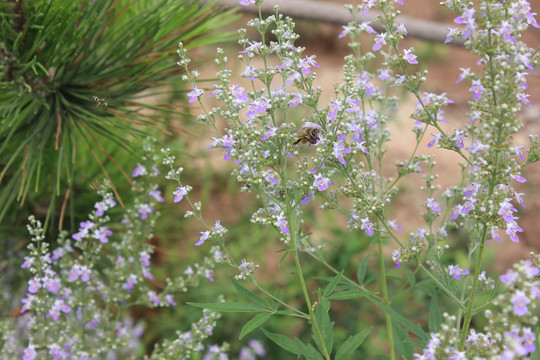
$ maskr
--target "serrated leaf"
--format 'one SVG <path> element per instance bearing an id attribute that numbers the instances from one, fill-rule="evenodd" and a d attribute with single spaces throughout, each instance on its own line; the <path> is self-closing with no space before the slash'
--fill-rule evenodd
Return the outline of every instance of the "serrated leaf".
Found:
<path id="1" fill-rule="evenodd" d="M 436 289 L 433 293 L 430 304 L 429 313 L 429 323 L 428 325 L 430 332 L 435 333 L 439 331 L 442 322 L 442 318 L 440 310 L 438 306 L 437 297 L 437 292 Z"/>
<path id="2" fill-rule="evenodd" d="M 261 313 L 256 315 L 243 326 L 240 333 L 239 338 L 240 339 L 244 338 L 243 337 L 259 327 L 267 321 L 272 315 L 273 314 L 265 313 Z"/>
<path id="3" fill-rule="evenodd" d="M 325 288 L 323 292 L 323 297 L 325 298 L 329 296 L 333 291 L 339 282 L 343 273 L 343 269 L 341 272 L 332 278 L 332 279 Z"/>
<path id="4" fill-rule="evenodd" d="M 336 353 L 334 360 L 340 360 L 344 359 L 355 351 L 362 343 L 370 332 L 371 332 L 372 328 L 363 331 L 353 336 L 350 336 L 341 346 Z"/>
<path id="5" fill-rule="evenodd" d="M 362 284 L 365 278 L 365 277 L 367 270 L 368 260 L 370 256 L 371 255 L 367 255 L 358 267 L 356 275 L 359 283 Z"/>
<path id="6" fill-rule="evenodd" d="M 345 300 L 364 297 L 374 295 L 378 293 L 376 292 L 363 291 L 355 290 L 345 290 L 347 291 L 343 291 L 335 293 L 328 297 L 329 300 Z"/>
<path id="7" fill-rule="evenodd" d="M 271 306 L 265 299 L 264 299 L 259 296 L 253 292 L 244 287 L 233 278 L 231 278 L 233 285 L 241 294 L 252 302 L 257 304 L 270 310 Z"/>
<path id="8" fill-rule="evenodd" d="M 188 302 L 188 304 L 196 307 L 208 309 L 220 312 L 267 312 L 268 310 L 256 304 L 250 303 L 242 303 L 238 302 L 226 303 L 198 303 Z"/>

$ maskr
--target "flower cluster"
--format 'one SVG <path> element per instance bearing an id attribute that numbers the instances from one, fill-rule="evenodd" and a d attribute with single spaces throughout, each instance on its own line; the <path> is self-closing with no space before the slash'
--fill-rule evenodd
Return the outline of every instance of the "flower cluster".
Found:
<path id="1" fill-rule="evenodd" d="M 501 295 L 493 302 L 494 308 L 484 312 L 488 322 L 482 333 L 471 328 L 465 342 L 464 351 L 458 351 L 458 333 L 454 326 L 456 318 L 445 313 L 445 320 L 440 332 L 431 334 L 431 339 L 421 354 L 416 354 L 415 359 L 433 360 L 443 358 L 476 359 L 480 358 L 501 360 L 506 359 L 524 359 L 536 351 L 536 336 L 533 330 L 538 323 L 538 316 L 534 315 L 536 307 L 540 297 L 540 280 L 535 279 L 540 271 L 529 259 L 519 263 L 500 277 L 501 282 L 507 286 L 508 294 Z"/>

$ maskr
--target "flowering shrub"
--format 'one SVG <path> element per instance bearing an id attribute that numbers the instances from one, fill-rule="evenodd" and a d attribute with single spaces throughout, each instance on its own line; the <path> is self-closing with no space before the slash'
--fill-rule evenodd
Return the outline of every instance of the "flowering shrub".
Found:
<path id="1" fill-rule="evenodd" d="M 137 164 L 132 173 L 140 192 L 120 225 L 112 225 L 107 211 L 116 204 L 106 185 L 100 191 L 102 199 L 74 235 L 62 234 L 55 249 L 45 242 L 39 221 L 30 217 L 32 241 L 22 267 L 29 271 L 28 288 L 15 326 L 2 322 L 2 353 L 15 358 L 70 358 L 143 357 L 137 340 L 143 330 L 128 316 L 130 306 L 176 306 L 174 295 L 196 285 L 202 277 L 213 283 L 215 266 L 230 265 L 236 273 L 230 282 L 247 302 L 218 301 L 190 304 L 203 309 L 203 317 L 188 330 L 158 344 L 150 357 L 157 359 L 189 359 L 205 352 L 202 359 L 226 359 L 230 344 L 204 346 L 205 340 L 211 335 L 221 312 L 254 313 L 238 333 L 241 339 L 259 328 L 270 341 L 300 358 L 313 359 L 367 358 L 359 355 L 372 329 L 364 325 L 338 339 L 336 301 L 368 301 L 385 319 L 384 350 L 388 358 L 425 359 L 502 359 L 529 358 L 538 352 L 538 317 L 534 314 L 540 293 L 539 258 L 519 263 L 496 281 L 488 276 L 484 256 L 492 241 L 519 241 L 518 206 L 525 206 L 524 195 L 513 188 L 514 182 L 526 182 L 520 170 L 539 159 L 538 138 L 532 135 L 527 160 L 522 147 L 513 144 L 512 137 L 521 127 L 518 115 L 523 103 L 529 106 L 525 73 L 537 62 L 533 51 L 520 41 L 520 34 L 530 25 L 540 28 L 526 0 L 464 2 L 449 0 L 444 4 L 457 14 L 455 22 L 463 27 L 450 30 L 447 40 L 463 38 L 469 50 L 480 57 L 479 70 L 463 69 L 457 81 L 471 82 L 469 123 L 448 131 L 443 107 L 453 102 L 443 94 L 419 92 L 428 72 L 413 72 L 411 65 L 419 64 L 414 48 L 404 49 L 398 44 L 408 34 L 404 24 L 396 24 L 395 0 L 367 1 L 350 9 L 352 16 L 377 10 L 385 31 L 377 35 L 369 22 L 346 25 L 339 38 L 349 36 L 353 54 L 345 58 L 344 80 L 335 86 L 332 100 L 322 105 L 320 88 L 313 85 L 318 65 L 315 54 L 304 55 L 305 49 L 295 45 L 294 21 L 279 14 L 255 18 L 248 23 L 261 37 L 250 41 L 242 29 L 238 59 L 245 65 L 242 75 L 250 86 L 232 83 L 224 50 L 217 49 L 218 81 L 211 92 L 196 84 L 200 73 L 189 69 L 190 60 L 182 44 L 178 52 L 185 80 L 190 82 L 189 103 L 199 103 L 204 113 L 197 118 L 215 131 L 208 149 L 219 149 L 224 160 L 233 163 L 233 174 L 244 192 L 253 193 L 260 202 L 250 221 L 274 231 L 280 239 L 284 259 L 292 259 L 297 282 L 286 285 L 297 291 L 302 302 L 266 288 L 257 279 L 259 265 L 248 259 L 237 259 L 228 248 L 226 227 L 218 219 L 211 224 L 204 216 L 202 202 L 194 201 L 193 187 L 188 184 L 169 149 L 162 149 L 162 164 L 169 168 L 166 178 L 177 184 L 169 200 L 190 207 L 184 217 L 197 219 L 201 225 L 195 249 L 210 252 L 201 264 L 186 267 L 183 277 L 167 281 L 167 287 L 159 294 L 149 286 L 152 247 L 146 242 L 152 237 L 157 203 L 165 201 L 158 189 L 147 180 L 158 175 L 155 156 L 148 156 L 148 164 Z M 326 260 L 328 252 L 313 240 L 306 226 L 312 205 L 341 213 L 356 241 L 376 247 L 380 273 L 367 278 L 368 256 L 360 262 L 355 280 Z M 417 100 L 412 127 L 417 143 L 397 165 L 395 177 L 387 177 L 381 167 L 390 137 L 389 121 L 398 104 L 393 87 L 406 88 Z M 390 207 L 403 179 L 415 173 L 423 177 L 423 227 L 405 236 L 399 232 L 405 228 L 389 217 Z M 440 191 L 437 181 L 435 155 L 421 155 L 423 139 L 432 135 L 427 147 L 457 153 L 463 166 L 459 184 Z M 424 308 L 430 333 L 393 307 L 406 288 L 422 290 L 432 298 L 428 310 Z M 285 315 L 308 322 L 313 338 L 294 338 L 266 329 L 270 319 Z M 238 357 L 247 360 L 267 355 L 259 341 L 251 340 Z M 307 278 L 306 263 L 322 268 L 330 277 Z M 372 52 L 362 53 L 360 43 L 364 33 L 374 35 Z M 467 248 L 466 261 L 454 260 L 453 253 L 460 246 Z M 206 93 L 221 105 L 207 110 Z M 261 6 L 261 0 L 241 0 L 242 6 Z M 394 278 L 402 279 L 403 287 L 395 290 L 390 286 Z M 382 248 L 389 241 L 394 249 L 390 257 Z M 370 72 L 378 55 L 381 68 Z M 363 316 L 351 311 L 349 318 Z M 455 229 L 466 235 L 458 239 Z"/>
<path id="2" fill-rule="evenodd" d="M 226 68 L 228 60 L 221 49 L 217 50 L 218 80 L 209 96 L 221 102 L 221 106 L 206 109 L 205 91 L 197 85 L 198 71 L 189 72 L 190 59 L 180 43 L 179 65 L 187 69 L 183 79 L 192 83 L 189 102 L 198 101 L 205 113 L 197 119 L 216 130 L 209 149 L 221 149 L 225 161 L 234 161 L 233 175 L 246 192 L 255 193 L 262 206 L 252 215 L 252 222 L 275 229 L 284 247 L 285 257 L 292 257 L 305 304 L 303 309 L 270 294 L 255 281 L 257 265 L 244 260 L 240 265 L 227 254 L 227 261 L 242 273 L 236 278 L 249 280 L 263 297 L 243 287 L 241 291 L 252 303 L 194 304 L 200 307 L 222 311 L 259 312 L 242 329 L 241 336 L 263 324 L 283 307 L 289 315 L 305 318 L 313 328 L 313 344 L 263 330 L 264 334 L 288 352 L 310 359 L 347 358 L 368 335 L 364 329 L 334 347 L 333 326 L 329 313 L 332 300 L 367 298 L 385 314 L 390 358 L 398 351 L 406 358 L 413 358 L 412 344 L 427 347 L 414 355 L 421 359 L 496 358 L 526 357 L 535 351 L 534 329 L 538 319 L 532 315 L 539 294 L 538 281 L 534 280 L 539 268 L 526 262 L 519 281 L 501 280 L 503 284 L 515 287 L 510 298 L 487 277 L 482 259 L 490 241 L 503 241 L 501 231 L 516 243 L 521 232 L 514 204 L 524 205 L 524 195 L 515 190 L 512 183 L 527 181 L 520 173 L 523 167 L 538 160 L 538 139 L 532 135 L 527 161 L 523 156 L 522 147 L 512 144 L 512 136 L 522 127 L 518 115 L 523 103 L 529 106 L 525 76 L 536 60 L 533 51 L 520 41 L 521 33 L 530 25 L 540 28 L 526 0 L 499 2 L 447 0 L 444 4 L 457 14 L 454 21 L 463 27 L 450 29 L 446 43 L 455 38 L 464 39 L 466 47 L 480 58 L 478 70 L 464 69 L 456 82 L 470 81 L 470 121 L 461 128 L 456 124 L 453 130 L 447 130 L 443 107 L 453 102 L 443 94 L 420 92 L 421 84 L 426 80 L 427 72 L 414 72 L 410 66 L 418 63 L 414 48 L 402 49 L 399 43 L 408 34 L 405 25 L 396 23 L 395 4 L 403 1 L 379 0 L 348 7 L 353 17 L 377 9 L 381 11 L 375 20 L 386 29 L 378 35 L 368 22 L 351 22 L 338 37 L 349 37 L 353 55 L 346 57 L 343 82 L 334 86 L 333 98 L 326 105 L 321 103 L 321 89 L 313 85 L 317 64 L 316 57 L 295 44 L 294 22 L 280 14 L 252 19 L 248 24 L 261 38 L 250 41 L 242 29 L 238 59 L 245 65 L 242 75 L 250 86 L 231 83 L 231 71 Z M 362 275 L 355 281 L 326 263 L 323 247 L 313 245 L 304 223 L 310 202 L 317 202 L 321 209 L 336 210 L 345 216 L 351 231 L 361 231 L 378 246 L 381 273 L 378 294 L 365 288 Z M 443 323 L 436 299 L 430 315 L 431 340 L 424 329 L 392 310 L 388 288 L 389 272 L 382 244 L 391 239 L 396 247 L 391 257 L 397 270 L 406 266 L 427 275 L 430 291 L 441 290 L 458 315 L 446 315 Z M 387 177 L 381 169 L 387 142 L 391 140 L 388 122 L 398 103 L 391 91 L 392 87 L 405 88 L 418 100 L 411 116 L 417 144 L 398 165 L 396 177 Z M 407 236 L 399 235 L 401 227 L 388 217 L 388 209 L 402 179 L 411 173 L 419 173 L 425 181 L 424 219 L 426 226 Z M 434 156 L 421 155 L 421 141 L 430 134 L 432 138 L 427 147 L 455 152 L 461 160 L 462 177 L 458 185 L 439 191 Z M 308 290 L 299 253 L 306 253 L 336 275 L 316 295 Z M 458 243 L 447 233 L 451 229 L 467 233 L 467 262 L 448 264 L 446 253 Z M 501 311 L 488 310 L 486 317 L 491 322 L 484 334 L 471 327 L 472 317 L 488 306 Z M 207 227 L 196 246 L 213 239 L 227 252 L 223 237 Z M 372 52 L 362 53 L 360 45 L 361 33 L 374 34 Z M 178 200 L 187 195 L 186 186 L 181 184 L 175 192 Z M 381 67 L 372 73 L 370 62 L 382 56 Z M 239 4 L 260 7 L 262 1 L 250 0 Z M 513 326 L 506 319 L 510 316 L 519 317 Z M 413 333 L 419 340 L 413 340 L 407 332 Z M 265 299 L 275 301 L 273 308 Z"/>

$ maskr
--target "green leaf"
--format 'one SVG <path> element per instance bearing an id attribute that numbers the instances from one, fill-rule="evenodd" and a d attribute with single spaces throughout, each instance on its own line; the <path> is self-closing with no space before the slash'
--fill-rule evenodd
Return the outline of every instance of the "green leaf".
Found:
<path id="1" fill-rule="evenodd" d="M 438 308 L 437 297 L 437 290 L 434 290 L 431 300 L 430 304 L 429 313 L 429 324 L 428 324 L 430 332 L 431 332 L 435 333 L 439 331 L 441 323 L 442 323 L 442 319 L 439 307 Z"/>
<path id="2" fill-rule="evenodd" d="M 358 267 L 356 276 L 359 283 L 362 284 L 365 278 L 365 277 L 367 270 L 368 260 L 370 256 L 371 255 L 367 255 Z"/>
<path id="3" fill-rule="evenodd" d="M 382 304 L 379 300 L 372 297 L 368 297 L 367 299 L 378 307 L 386 313 L 389 314 L 392 319 L 393 320 L 402 325 L 409 331 L 416 335 L 426 343 L 429 341 L 429 335 L 418 325 L 409 320 L 391 308 L 387 306 Z"/>
<path id="4" fill-rule="evenodd" d="M 290 253 L 292 251 L 289 249 L 287 249 L 281 258 L 279 264 L 280 267 Z"/>
<path id="5" fill-rule="evenodd" d="M 334 322 L 330 322 L 330 318 L 328 313 L 329 309 L 329 306 L 321 306 L 322 304 L 315 309 L 315 318 L 328 353 L 332 353 L 333 343 L 333 332 Z M 320 351 L 323 352 L 319 339 L 315 334 L 314 330 L 312 336 Z"/>
<path id="6" fill-rule="evenodd" d="M 303 355 L 303 348 L 305 345 L 298 339 L 293 340 L 286 336 L 280 334 L 272 333 L 268 331 L 261 327 L 261 331 L 271 340 L 279 346 L 288 351 L 294 354 L 299 355 Z M 304 346 L 299 347 L 298 343 L 300 343 Z"/>
<path id="7" fill-rule="evenodd" d="M 340 273 L 333 277 L 333 278 L 328 284 L 325 288 L 323 292 L 323 297 L 326 298 L 331 294 L 339 282 L 343 273 L 343 269 Z"/>
<path id="8" fill-rule="evenodd" d="M 415 285 L 415 278 L 414 274 L 411 270 L 406 267 L 404 268 L 405 274 L 410 284 L 413 286 Z"/>
<path id="9" fill-rule="evenodd" d="M 261 313 L 256 315 L 243 326 L 240 333 L 239 338 L 240 339 L 244 338 L 243 337 L 259 327 L 267 321 L 272 315 L 273 314 L 265 313 Z"/>
<path id="10" fill-rule="evenodd" d="M 405 359 L 413 359 L 413 348 L 411 342 L 410 344 L 410 339 L 407 333 L 403 328 L 393 321 L 392 324 L 392 332 L 395 340 L 394 343 L 395 348 L 400 355 Z"/>
<path id="11" fill-rule="evenodd" d="M 196 307 L 208 309 L 220 312 L 263 312 L 268 310 L 256 304 L 248 303 L 241 303 L 237 302 L 227 303 L 198 303 L 188 302 L 188 304 Z"/>
<path id="12" fill-rule="evenodd" d="M 259 296 L 253 292 L 244 287 L 233 278 L 231 276 L 231 280 L 233 284 L 233 285 L 243 296 L 247 298 L 252 302 L 257 304 L 268 309 L 271 309 L 271 305 L 264 299 Z"/>
<path id="13" fill-rule="evenodd" d="M 540 360 L 540 326 L 536 326 L 535 334 L 536 333 L 535 339 L 535 343 L 536 351 L 535 352 L 531 354 L 531 360 Z"/>
<path id="14" fill-rule="evenodd" d="M 335 360 L 342 360 L 353 353 L 362 343 L 370 332 L 371 332 L 372 328 L 370 328 L 360 332 L 353 336 L 349 336 L 345 342 L 341 346 L 338 350 L 335 356 Z"/>
<path id="15" fill-rule="evenodd" d="M 378 293 L 376 292 L 363 291 L 355 290 L 346 290 L 348 291 L 343 291 L 335 293 L 328 297 L 329 300 L 345 300 L 364 297 L 374 295 Z"/>

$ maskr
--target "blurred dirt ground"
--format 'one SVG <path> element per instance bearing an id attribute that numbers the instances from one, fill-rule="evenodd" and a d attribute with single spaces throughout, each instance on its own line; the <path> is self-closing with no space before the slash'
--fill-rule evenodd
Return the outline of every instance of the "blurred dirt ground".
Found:
<path id="1" fill-rule="evenodd" d="M 455 102 L 445 108 L 445 115 L 449 122 L 445 129 L 451 131 L 455 128 L 464 126 L 471 96 L 468 90 L 470 82 L 464 81 L 456 84 L 456 80 L 461 72 L 459 68 L 471 67 L 472 72 L 479 68 L 476 64 L 478 57 L 459 47 L 429 43 L 407 38 L 402 44 L 402 48 L 414 47 L 417 55 L 422 59 L 419 69 L 429 68 L 428 81 L 422 85 L 421 90 L 438 93 L 444 93 Z M 324 90 L 320 106 L 326 105 L 332 95 L 333 83 L 341 80 L 342 76 L 343 57 L 349 53 L 346 39 L 338 39 L 337 35 L 342 31 L 339 26 L 306 21 L 297 21 L 297 31 L 301 36 L 297 44 L 306 47 L 305 55 L 316 54 L 320 68 L 316 69 L 317 76 L 316 85 L 320 85 Z M 495 261 L 493 267 L 501 271 L 506 269 L 519 259 L 526 258 L 531 251 L 539 252 L 540 241 L 537 235 L 540 230 L 540 194 L 537 189 L 540 179 L 540 168 L 538 164 L 531 164 L 522 173 L 529 181 L 524 184 L 514 184 L 519 191 L 526 193 L 526 208 L 519 208 L 520 226 L 524 229 L 524 233 L 520 234 L 520 243 L 514 243 L 504 236 L 502 243 L 490 241 Z M 408 96 L 400 103 L 396 118 L 391 127 L 393 139 L 389 144 L 387 158 L 386 175 L 396 176 L 394 160 L 406 160 L 410 154 L 402 149 L 413 149 L 415 142 L 415 135 L 409 130 L 414 122 L 409 116 L 415 108 L 415 100 Z M 423 182 L 420 176 L 409 175 L 407 190 L 402 190 L 393 203 L 395 216 L 400 224 L 404 224 L 406 233 L 426 225 L 419 215 L 421 211 L 419 199 L 425 199 L 425 194 L 418 189 Z M 527 135 L 540 133 L 540 69 L 535 69 L 528 79 L 530 102 L 537 105 L 530 107 L 524 106 L 522 120 L 525 126 L 515 138 L 515 144 L 528 146 Z M 443 191 L 446 186 L 458 183 L 460 171 L 457 157 L 449 151 L 438 149 L 430 149 L 426 146 L 432 137 L 427 137 L 420 147 L 420 154 L 435 154 L 437 162 L 435 170 L 439 175 L 438 183 Z M 452 26 L 453 16 L 449 10 L 440 6 L 438 1 L 412 0 L 405 0 L 405 6 L 400 7 L 404 15 L 417 18 L 436 21 Z M 225 48 L 229 58 L 229 68 L 233 68 L 233 78 L 230 83 L 244 83 L 239 76 L 243 69 L 239 62 L 235 62 L 237 47 L 231 46 Z M 540 29 L 529 29 L 522 40 L 534 49 L 540 46 Z M 216 67 L 209 66 L 201 70 L 204 78 L 215 76 Z M 204 135 L 191 145 L 201 148 L 208 146 L 209 141 Z M 251 17 L 243 14 L 242 19 L 234 24 L 242 27 Z M 370 50 L 373 38 L 364 38 L 366 50 Z M 540 2 L 532 3 L 533 11 L 540 13 Z M 344 0 L 335 0 L 336 3 L 350 3 Z M 217 162 L 222 164 L 220 155 Z"/>

